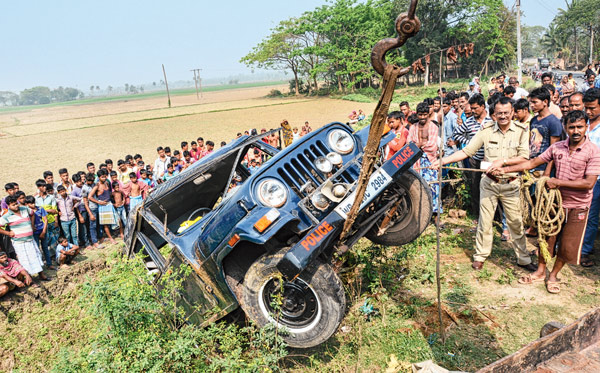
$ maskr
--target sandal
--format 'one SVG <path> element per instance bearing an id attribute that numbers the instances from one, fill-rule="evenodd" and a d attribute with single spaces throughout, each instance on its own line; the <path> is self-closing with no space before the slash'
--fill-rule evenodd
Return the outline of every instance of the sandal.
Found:
<path id="1" fill-rule="evenodd" d="M 541 283 L 545 281 L 545 278 L 543 277 L 535 277 L 530 274 L 523 276 L 518 279 L 518 283 L 520 284 L 524 284 L 529 285 L 537 283 Z"/>
<path id="2" fill-rule="evenodd" d="M 582 255 L 580 262 L 580 265 L 583 267 L 591 267 L 595 265 L 595 263 L 591 258 L 589 255 Z"/>
<path id="3" fill-rule="evenodd" d="M 503 231 L 503 232 L 501 236 L 501 241 L 509 241 L 511 237 L 510 238 L 510 233 L 507 230 Z"/>
<path id="4" fill-rule="evenodd" d="M 560 293 L 560 281 L 553 282 L 547 281 L 546 283 L 546 287 L 548 292 L 553 294 L 557 294 Z"/>

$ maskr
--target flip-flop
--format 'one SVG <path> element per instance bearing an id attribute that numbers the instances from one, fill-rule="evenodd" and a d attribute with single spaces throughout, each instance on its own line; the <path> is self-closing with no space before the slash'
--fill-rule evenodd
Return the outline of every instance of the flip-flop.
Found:
<path id="1" fill-rule="evenodd" d="M 595 265 L 595 262 L 590 257 L 586 255 L 587 256 L 582 256 L 580 263 L 581 266 L 584 267 L 591 267 Z"/>
<path id="2" fill-rule="evenodd" d="M 556 294 L 560 293 L 560 281 L 554 282 L 546 281 L 546 286 L 547 290 L 549 293 Z"/>
<path id="3" fill-rule="evenodd" d="M 523 276 L 518 279 L 518 283 L 520 284 L 524 284 L 529 285 L 537 283 L 542 283 L 546 280 L 545 279 L 544 277 L 534 277 L 530 274 Z"/>

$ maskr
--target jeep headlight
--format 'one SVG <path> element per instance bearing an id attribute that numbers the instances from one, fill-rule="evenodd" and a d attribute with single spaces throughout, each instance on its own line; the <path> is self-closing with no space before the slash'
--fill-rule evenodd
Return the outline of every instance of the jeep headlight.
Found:
<path id="1" fill-rule="evenodd" d="M 258 189 L 258 196 L 261 202 L 266 205 L 272 207 L 276 208 L 280 207 L 287 201 L 287 197 L 288 191 L 284 184 L 279 181 L 275 179 L 266 179 L 259 184 Z"/>
<path id="2" fill-rule="evenodd" d="M 331 172 L 333 168 L 333 164 L 332 163 L 328 158 L 324 157 L 320 156 L 322 157 L 318 157 L 315 161 L 315 167 L 320 171 L 325 174 L 327 174 Z"/>
<path id="3" fill-rule="evenodd" d="M 353 137 L 345 131 L 338 129 L 330 132 L 328 138 L 329 144 L 332 149 L 337 152 L 343 154 L 348 154 L 353 150 L 355 145 Z"/>

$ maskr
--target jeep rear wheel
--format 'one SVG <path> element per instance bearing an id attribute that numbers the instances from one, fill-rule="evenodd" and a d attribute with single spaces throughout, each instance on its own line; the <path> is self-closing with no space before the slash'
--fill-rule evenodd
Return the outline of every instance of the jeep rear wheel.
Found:
<path id="1" fill-rule="evenodd" d="M 284 250 L 274 255 L 264 255 L 252 264 L 245 276 L 239 301 L 241 306 L 248 318 L 254 321 L 261 327 L 269 323 L 273 323 L 278 327 L 283 327 L 290 333 L 282 338 L 292 347 L 303 348 L 312 347 L 324 342 L 335 332 L 342 320 L 345 310 L 345 293 L 341 282 L 330 266 L 317 260 L 309 265 L 294 281 L 288 281 L 284 280 L 275 265 L 283 258 Z"/>
<path id="2" fill-rule="evenodd" d="M 421 235 L 429 224 L 433 212 L 431 190 L 426 182 L 412 169 L 402 175 L 400 179 L 390 186 L 384 193 L 382 201 L 388 200 L 395 195 L 401 195 L 400 199 L 394 207 L 390 218 L 382 217 L 365 236 L 371 241 L 377 244 L 392 246 L 399 246 L 411 242 Z M 379 234 L 381 228 L 384 234 Z"/>

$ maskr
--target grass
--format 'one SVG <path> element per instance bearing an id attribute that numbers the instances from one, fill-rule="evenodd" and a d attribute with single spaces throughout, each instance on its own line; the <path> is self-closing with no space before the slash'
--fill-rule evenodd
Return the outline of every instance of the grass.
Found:
<path id="1" fill-rule="evenodd" d="M 0 107 L 0 113 L 16 112 L 25 111 L 33 109 L 46 108 L 94 103 L 120 101 L 125 100 L 138 100 L 150 98 L 166 96 L 166 90 L 151 91 L 153 92 L 140 93 L 132 95 L 122 95 L 95 97 L 91 97 L 73 101 L 59 102 L 41 105 L 12 106 Z M 202 92 L 213 92 L 234 89 L 270 86 L 285 84 L 285 81 L 278 81 L 276 82 L 255 82 L 225 85 L 207 86 L 202 88 Z M 187 88 L 185 89 L 177 89 L 169 91 L 171 96 L 191 95 L 196 93 L 195 88 Z"/>
<path id="2" fill-rule="evenodd" d="M 508 244 L 498 241 L 483 270 L 475 273 L 470 267 L 474 233 L 468 233 L 472 220 L 444 218 L 446 226 L 440 237 L 443 322 L 446 340 L 442 340 L 439 328 L 435 279 L 436 237 L 433 225 L 415 241 L 402 247 L 383 247 L 363 239 L 348 253 L 347 264 L 340 273 L 346 287 L 349 309 L 338 332 L 324 344 L 308 350 L 292 350 L 279 364 L 281 369 L 293 371 L 383 371 L 409 372 L 412 363 L 430 359 L 450 370 L 474 371 L 515 351 L 538 337 L 541 327 L 550 320 L 567 324 L 594 307 L 600 306 L 600 293 L 597 289 L 600 273 L 597 267 L 582 273 L 579 268 L 567 266 L 564 270 L 561 296 L 547 294 L 543 284 L 532 286 L 518 285 L 516 279 L 524 273 L 514 264 L 514 253 Z M 93 278 L 94 272 L 76 271 L 77 267 L 100 259 L 107 253 L 94 251 L 87 260 L 72 267 L 74 274 L 63 279 L 63 283 L 72 283 L 54 297 L 29 297 L 25 291 L 9 309 L 3 302 L 5 317 L 0 323 L 4 332 L 0 335 L 3 357 L 21 371 L 42 371 L 50 369 L 57 359 L 57 352 L 65 346 L 75 352 L 83 348 L 82 343 L 89 338 L 94 320 L 81 311 L 79 286 L 86 277 Z M 9 370 L 14 367 L 0 363 L 0 370 Z"/>

